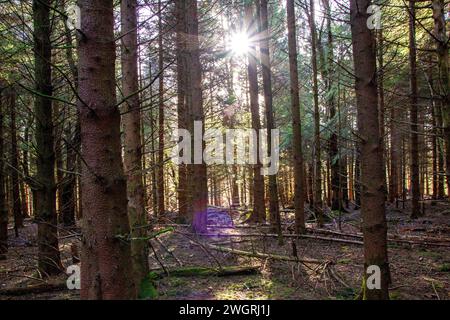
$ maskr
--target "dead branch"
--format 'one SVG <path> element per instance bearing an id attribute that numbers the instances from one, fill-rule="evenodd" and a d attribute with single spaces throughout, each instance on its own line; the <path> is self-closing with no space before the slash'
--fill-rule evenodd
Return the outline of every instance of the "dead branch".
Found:
<path id="1" fill-rule="evenodd" d="M 230 253 L 243 256 L 252 257 L 263 259 L 267 259 L 284 261 L 301 263 L 308 264 L 315 264 L 322 265 L 328 263 L 332 263 L 329 261 L 325 261 L 313 259 L 301 259 L 293 257 L 284 256 L 278 255 L 267 254 L 256 252 L 251 252 L 239 250 L 231 248 L 224 247 L 212 245 L 207 245 L 207 247 L 211 249 L 216 251 Z"/>

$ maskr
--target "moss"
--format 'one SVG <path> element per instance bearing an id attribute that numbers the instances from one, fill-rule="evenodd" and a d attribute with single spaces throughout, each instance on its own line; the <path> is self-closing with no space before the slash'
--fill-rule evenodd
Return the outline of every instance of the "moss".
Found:
<path id="1" fill-rule="evenodd" d="M 401 297 L 399 292 L 397 291 L 393 291 L 389 293 L 389 296 L 390 300 L 400 300 Z"/>
<path id="2" fill-rule="evenodd" d="M 141 283 L 138 298 L 141 299 L 153 299 L 157 298 L 158 294 L 154 280 L 153 274 L 149 274 Z"/>
<path id="3" fill-rule="evenodd" d="M 296 289 L 287 285 L 283 283 L 277 282 L 273 283 L 272 283 L 270 291 L 270 298 L 277 299 L 286 300 L 293 299 L 293 295 L 295 294 L 296 290 Z"/>
<path id="4" fill-rule="evenodd" d="M 343 289 L 338 291 L 335 298 L 338 300 L 354 300 L 357 293 L 353 288 L 343 288 Z"/>
<path id="5" fill-rule="evenodd" d="M 442 259 L 442 254 L 433 251 L 421 250 L 420 252 L 419 250 L 419 255 L 423 257 L 425 257 L 437 259 Z"/>
<path id="6" fill-rule="evenodd" d="M 170 278 L 169 279 L 169 286 L 174 288 L 179 287 L 186 286 L 188 282 L 184 279 L 180 278 L 172 277 Z"/>
<path id="7" fill-rule="evenodd" d="M 342 258 L 344 259 L 340 259 L 336 262 L 339 264 L 349 264 L 353 261 L 351 259 L 347 258 Z"/>
<path id="8" fill-rule="evenodd" d="M 442 264 L 439 268 L 439 271 L 442 272 L 450 272 L 450 263 L 446 263 Z"/>

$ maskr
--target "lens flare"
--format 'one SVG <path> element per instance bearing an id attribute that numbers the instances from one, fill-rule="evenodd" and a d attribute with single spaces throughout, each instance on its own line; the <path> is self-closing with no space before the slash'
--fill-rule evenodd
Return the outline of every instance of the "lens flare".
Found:
<path id="1" fill-rule="evenodd" d="M 232 36 L 231 40 L 231 44 L 230 44 L 232 52 L 236 55 L 244 55 L 248 53 L 249 49 L 249 39 L 246 33 L 240 32 L 242 33 L 237 33 Z"/>

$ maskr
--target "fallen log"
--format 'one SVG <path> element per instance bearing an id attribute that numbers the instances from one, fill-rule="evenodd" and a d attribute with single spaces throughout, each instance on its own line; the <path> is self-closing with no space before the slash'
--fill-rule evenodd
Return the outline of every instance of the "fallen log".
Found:
<path id="1" fill-rule="evenodd" d="M 329 261 L 325 261 L 313 259 L 301 259 L 294 257 L 285 256 L 253 252 L 244 251 L 231 248 L 212 245 L 207 245 L 207 248 L 217 251 L 221 252 L 230 253 L 237 255 L 258 258 L 263 259 L 267 259 L 284 261 L 301 263 L 308 264 L 314 264 L 321 265 L 327 263 L 332 263 Z"/>
<path id="2" fill-rule="evenodd" d="M 439 246 L 444 247 L 450 247 L 450 244 L 446 243 L 450 241 L 450 239 L 445 238 L 439 239 L 440 238 L 424 237 L 424 238 L 412 236 L 401 236 L 389 234 L 388 237 L 388 241 L 391 242 L 405 243 L 413 245 Z M 361 233 L 353 234 L 335 231 L 331 230 L 321 229 L 308 228 L 307 230 L 313 233 L 320 233 L 329 234 L 347 237 L 358 239 L 363 239 L 363 235 Z"/>
<path id="3" fill-rule="evenodd" d="M 450 240 L 446 238 L 442 239 L 434 238 L 427 238 L 422 240 L 419 238 L 415 238 L 411 237 L 410 239 L 418 239 L 416 240 L 400 239 L 393 235 L 389 235 L 388 241 L 390 242 L 403 243 L 413 245 L 433 246 L 440 247 L 450 247 L 450 243 L 444 243 Z M 363 245 L 363 241 L 343 239 L 337 238 L 323 237 L 314 235 L 303 235 L 287 234 L 283 234 L 283 237 L 288 238 L 305 238 L 316 239 L 326 241 L 345 243 L 359 245 Z M 279 237 L 275 234 L 267 234 L 263 233 L 257 234 L 216 234 L 212 233 L 210 234 L 197 234 L 200 236 L 232 237 Z M 336 235 L 346 237 L 358 239 L 362 240 L 363 238 L 362 234 L 352 234 L 322 229 L 318 229 L 308 228 L 308 231 L 313 232 Z M 243 227 L 244 228 L 252 228 L 247 226 Z M 231 229 L 229 228 L 222 228 L 225 229 Z"/>
<path id="4" fill-rule="evenodd" d="M 31 294 L 36 294 L 49 292 L 56 291 L 61 291 L 68 290 L 67 286 L 66 281 L 58 283 L 48 283 L 30 286 L 26 287 L 8 288 L 4 289 L 0 289 L 0 296 L 21 296 Z"/>
<path id="5" fill-rule="evenodd" d="M 160 269 L 151 272 L 151 277 L 159 279 L 163 278 L 167 276 L 176 277 L 209 277 L 213 276 L 222 277 L 231 276 L 250 275 L 257 274 L 259 270 L 259 267 L 251 266 L 224 266 L 220 268 L 194 267 L 185 267 L 174 269 L 168 269 L 167 272 Z"/>
<path id="6" fill-rule="evenodd" d="M 324 237 L 309 235 L 284 234 L 282 236 L 285 238 L 308 238 L 321 240 L 328 241 L 338 242 L 351 244 L 362 245 L 363 245 L 363 241 L 359 241 L 343 239 Z M 276 234 L 263 234 L 265 233 L 257 234 L 223 234 L 217 233 L 219 234 L 210 233 L 212 234 L 198 234 L 198 236 L 221 237 L 239 237 L 243 238 L 260 237 L 264 237 L 277 238 L 280 236 Z"/>

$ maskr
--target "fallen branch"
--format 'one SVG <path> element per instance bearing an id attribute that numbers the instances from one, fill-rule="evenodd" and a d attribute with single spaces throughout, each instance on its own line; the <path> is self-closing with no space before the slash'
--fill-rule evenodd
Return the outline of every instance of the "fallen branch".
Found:
<path id="1" fill-rule="evenodd" d="M 151 272 L 151 276 L 155 278 L 159 279 L 163 278 L 167 276 L 178 277 L 209 277 L 213 276 L 222 277 L 230 276 L 251 275 L 258 273 L 260 267 L 248 266 L 226 266 L 219 268 L 195 267 L 185 267 L 174 269 L 168 269 L 167 272 L 160 270 Z"/>
<path id="2" fill-rule="evenodd" d="M 309 235 L 284 234 L 283 233 L 282 237 L 287 238 L 308 238 L 329 241 L 345 243 L 360 245 L 363 245 L 363 241 L 359 241 L 343 239 L 324 237 Z M 257 234 L 223 234 L 217 233 L 219 234 L 210 233 L 212 234 L 197 234 L 200 236 L 207 236 L 212 237 L 210 236 L 219 237 L 240 237 L 244 238 L 253 237 L 264 237 L 277 238 L 280 236 L 276 234 L 263 234 L 265 233 Z"/>
<path id="3" fill-rule="evenodd" d="M 0 292 L 0 296 L 21 296 L 31 294 L 35 294 L 48 292 L 55 291 L 60 291 L 67 290 L 67 285 L 65 281 L 64 282 L 58 283 L 48 283 L 42 284 L 26 287 L 22 287 L 5 289 L 1 289 Z"/>
<path id="4" fill-rule="evenodd" d="M 224 247 L 212 245 L 208 245 L 207 247 L 213 250 L 221 252 L 231 253 L 237 255 L 243 256 L 252 257 L 263 259 L 267 259 L 284 261 L 301 263 L 308 264 L 317 264 L 321 265 L 326 263 L 330 263 L 330 261 L 325 261 L 313 259 L 300 259 L 298 258 L 285 256 L 268 254 L 256 252 L 251 252 L 239 250 L 231 248 Z"/>
<path id="5" fill-rule="evenodd" d="M 416 236 L 402 235 L 388 234 L 389 241 L 396 241 L 400 242 L 407 241 L 413 241 L 414 244 L 419 243 L 423 243 L 428 244 L 436 242 L 438 245 L 443 242 L 450 242 L 450 238 L 425 237 Z M 358 233 L 354 234 L 324 229 L 307 228 L 307 230 L 313 233 L 321 233 L 330 234 L 348 237 L 359 239 L 363 239 L 362 233 Z"/>
<path id="6" fill-rule="evenodd" d="M 182 261 L 178 258 L 177 257 L 174 253 L 165 246 L 159 238 L 155 238 L 154 240 L 170 255 L 173 257 L 180 266 L 181 267 L 183 267 L 183 265 Z"/>

